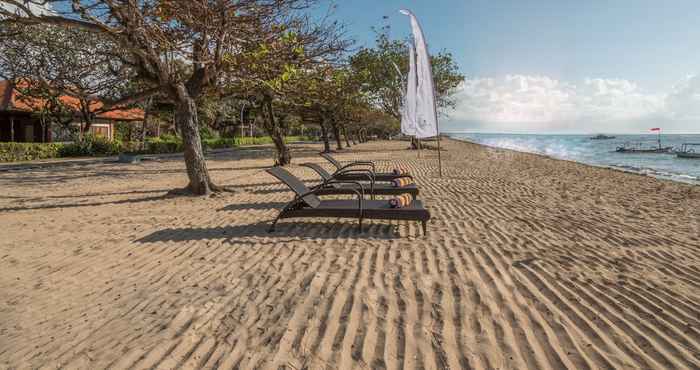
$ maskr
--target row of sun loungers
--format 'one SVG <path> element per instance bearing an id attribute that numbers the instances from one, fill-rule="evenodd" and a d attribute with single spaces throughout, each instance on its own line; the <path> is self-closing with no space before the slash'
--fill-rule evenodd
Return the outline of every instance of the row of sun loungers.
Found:
<path id="1" fill-rule="evenodd" d="M 309 188 L 298 178 L 282 167 L 274 167 L 266 171 L 288 186 L 295 194 L 294 199 L 285 206 L 271 225 L 270 232 L 274 231 L 277 223 L 280 219 L 309 217 L 318 218 L 328 217 L 358 219 L 360 232 L 364 219 L 417 221 L 421 223 L 424 235 L 427 235 L 427 223 L 431 216 L 418 198 L 419 188 L 412 183 L 413 177 L 400 171 L 389 173 L 377 173 L 375 164 L 371 162 L 355 162 L 343 165 L 329 154 L 320 154 L 337 168 L 332 174 L 317 164 L 307 163 L 303 165 L 318 173 L 322 180 L 320 184 Z M 320 199 L 326 195 L 350 195 L 353 199 Z M 388 200 L 376 200 L 377 195 L 394 197 Z"/>

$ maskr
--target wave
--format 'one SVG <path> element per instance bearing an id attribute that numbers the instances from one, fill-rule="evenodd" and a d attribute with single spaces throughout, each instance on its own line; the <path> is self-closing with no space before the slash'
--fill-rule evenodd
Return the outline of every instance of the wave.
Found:
<path id="1" fill-rule="evenodd" d="M 517 134 L 450 134 L 452 138 L 472 142 L 486 146 L 542 155 L 557 159 L 569 160 L 594 166 L 610 168 L 675 181 L 693 184 L 700 184 L 700 161 L 681 160 L 672 155 L 646 154 L 623 154 L 615 153 L 615 148 L 626 141 L 633 141 L 637 138 L 632 136 L 627 137 L 623 136 L 616 140 L 593 141 L 582 135 L 539 135 Z M 692 141 L 698 139 L 692 136 L 675 138 L 670 144 L 680 145 L 674 141 L 682 142 L 684 140 Z"/>

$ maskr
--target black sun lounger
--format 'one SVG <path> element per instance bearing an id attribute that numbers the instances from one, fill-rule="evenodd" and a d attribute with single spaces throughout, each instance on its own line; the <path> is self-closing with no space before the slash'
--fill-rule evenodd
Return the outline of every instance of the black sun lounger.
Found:
<path id="1" fill-rule="evenodd" d="M 321 156 L 335 166 L 337 170 L 332 176 L 338 180 L 349 181 L 367 181 L 366 173 L 371 173 L 375 182 L 389 182 L 396 179 L 405 177 L 412 178 L 412 176 L 405 174 L 398 175 L 393 173 L 377 173 L 375 165 L 373 162 L 365 162 L 359 161 L 343 165 L 328 153 L 320 153 Z"/>
<path id="2" fill-rule="evenodd" d="M 423 206 L 421 201 L 414 199 L 408 207 L 398 208 L 392 208 L 387 200 L 365 200 L 363 186 L 359 183 L 354 183 L 360 190 L 355 192 L 358 199 L 336 200 L 321 200 L 317 194 L 320 189 L 311 190 L 305 186 L 303 182 L 283 168 L 279 167 L 274 167 L 266 171 L 287 185 L 296 194 L 293 200 L 285 206 L 271 225 L 269 231 L 274 232 L 277 222 L 284 218 L 310 217 L 319 218 L 327 217 L 340 218 L 358 218 L 359 226 L 361 232 L 363 219 L 402 220 L 422 222 L 423 235 L 427 235 L 427 223 L 431 217 L 429 212 Z"/>
<path id="3" fill-rule="evenodd" d="M 319 174 L 323 180 L 321 184 L 317 186 L 320 190 L 315 194 L 320 195 L 349 194 L 354 194 L 354 191 L 361 189 L 356 185 L 345 183 L 332 183 L 337 179 L 321 166 L 314 163 L 304 163 L 301 165 L 310 168 Z M 403 194 L 410 194 L 414 199 L 418 199 L 419 191 L 418 187 L 414 184 L 401 187 L 395 187 L 391 185 L 380 184 L 378 185 L 371 181 L 370 186 L 364 186 L 364 191 L 372 195 L 393 195 L 397 196 Z M 367 174 L 368 180 L 371 175 Z"/>

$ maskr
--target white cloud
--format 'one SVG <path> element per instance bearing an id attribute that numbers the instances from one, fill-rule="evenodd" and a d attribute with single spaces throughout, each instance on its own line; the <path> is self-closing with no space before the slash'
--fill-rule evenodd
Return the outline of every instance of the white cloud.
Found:
<path id="1" fill-rule="evenodd" d="M 690 75 L 674 86 L 670 93 L 666 97 L 666 107 L 669 117 L 676 120 L 687 121 L 696 121 L 700 128 L 700 76 L 696 75 Z"/>
<path id="2" fill-rule="evenodd" d="M 525 131 L 580 132 L 605 131 L 612 132 L 638 132 L 650 124 L 662 122 L 672 129 L 680 131 L 700 131 L 700 76 L 691 76 L 679 83 L 669 93 L 654 93 L 645 91 L 632 81 L 621 79 L 588 78 L 578 83 L 570 83 L 543 76 L 508 75 L 502 78 L 477 78 L 465 80 L 455 97 L 459 101 L 457 109 L 450 114 L 447 130 L 458 128 L 488 131 Z M 691 120 L 697 120 L 697 127 L 690 127 L 695 125 Z"/>

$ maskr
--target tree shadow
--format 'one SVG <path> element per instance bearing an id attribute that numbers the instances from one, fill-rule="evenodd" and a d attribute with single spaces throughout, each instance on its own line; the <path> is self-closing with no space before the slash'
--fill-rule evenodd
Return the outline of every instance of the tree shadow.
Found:
<path id="1" fill-rule="evenodd" d="M 361 233 L 356 222 L 349 221 L 333 222 L 292 222 L 288 221 L 278 223 L 275 232 L 269 233 L 270 222 L 262 222 L 245 225 L 193 228 L 170 228 L 156 231 L 135 241 L 137 243 L 143 244 L 163 242 L 181 242 L 211 240 L 221 240 L 233 244 L 237 243 L 250 244 L 275 244 L 287 241 L 309 239 L 380 239 L 384 240 L 399 239 L 400 236 L 395 225 L 380 223 L 365 224 Z M 266 238 L 266 240 L 246 240 L 246 238 Z"/>
<path id="2" fill-rule="evenodd" d="M 49 195 L 38 198 L 24 198 L 30 201 L 32 200 L 51 199 L 81 198 L 111 196 L 122 195 L 141 194 L 166 193 L 173 189 L 159 189 L 157 190 L 141 190 L 131 191 L 115 192 L 93 193 L 82 194 L 66 195 Z"/>
<path id="3" fill-rule="evenodd" d="M 175 197 L 174 195 L 168 194 L 163 194 L 163 195 L 132 199 L 98 202 L 68 204 L 49 204 L 33 206 L 21 206 L 0 208 L 0 212 L 24 211 L 27 210 L 56 209 L 64 209 L 84 207 L 108 205 L 112 205 L 129 204 L 147 202 L 156 201 Z"/>
<path id="4" fill-rule="evenodd" d="M 257 210 L 264 210 L 275 209 L 280 210 L 288 204 L 284 202 L 261 202 L 257 203 L 252 203 L 230 204 L 218 210 L 221 211 L 234 211 Z"/>

